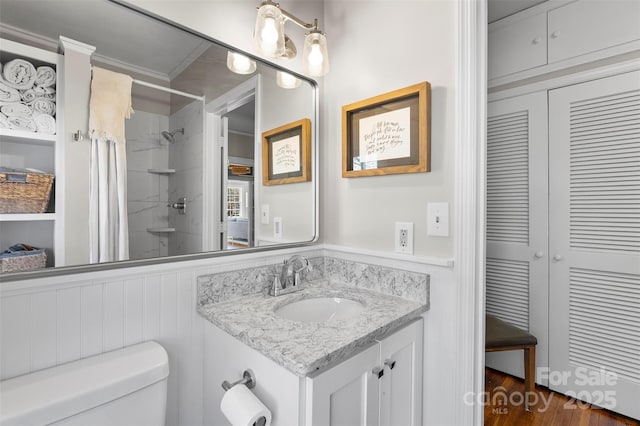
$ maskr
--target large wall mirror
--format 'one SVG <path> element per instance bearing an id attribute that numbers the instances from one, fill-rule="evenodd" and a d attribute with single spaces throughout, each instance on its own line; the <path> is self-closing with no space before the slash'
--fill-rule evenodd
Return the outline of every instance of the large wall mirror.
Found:
<path id="1" fill-rule="evenodd" d="M 251 57 L 233 59 L 233 48 L 143 13 L 124 2 L 107 0 L 1 0 L 0 5 L 0 58 L 5 72 L 17 58 L 29 61 L 36 67 L 51 66 L 57 73 L 57 80 L 45 90 L 36 84 L 28 88 L 0 86 L 11 102 L 33 108 L 32 101 L 44 91 L 54 103 L 55 134 L 29 136 L 29 129 L 17 128 L 9 114 L 0 115 L 0 166 L 9 169 L 33 168 L 55 175 L 54 194 L 44 212 L 0 212 L 0 252 L 20 242 L 46 251 L 46 268 L 0 274 L 0 278 L 11 278 L 85 269 L 67 267 L 96 264 L 109 267 L 121 259 L 93 260 L 90 255 L 90 216 L 91 136 L 87 133 L 92 66 L 131 76 L 132 115 L 125 123 L 126 157 L 126 195 L 128 260 L 140 264 L 201 253 L 232 253 L 314 241 L 317 233 L 317 88 L 313 81 Z M 305 179 L 275 179 L 279 175 L 294 176 L 307 172 Z M 298 121 L 310 124 L 310 130 L 304 132 L 294 126 Z M 234 62 L 247 73 L 231 72 Z M 305 149 L 309 150 L 311 160 L 305 160 Z M 263 141 L 263 133 L 271 135 Z"/>

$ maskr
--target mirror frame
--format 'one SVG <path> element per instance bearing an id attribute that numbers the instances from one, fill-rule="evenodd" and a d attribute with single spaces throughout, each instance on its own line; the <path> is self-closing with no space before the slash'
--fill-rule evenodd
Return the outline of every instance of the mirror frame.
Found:
<path id="1" fill-rule="evenodd" d="M 258 247 L 244 248 L 240 250 L 222 250 L 153 258 L 71 266 L 54 267 L 16 272 L 0 273 L 0 283 L 12 281 L 18 281 L 95 272 L 148 266 L 231 256 L 235 256 L 286 249 L 308 247 L 316 244 L 319 238 L 319 175 L 318 171 L 319 163 L 319 94 L 318 83 L 314 80 L 291 70 L 220 41 L 185 26 L 126 2 L 126 0 L 105 0 L 119 6 L 200 38 L 230 50 L 241 53 L 253 60 L 270 66 L 277 70 L 284 71 L 296 77 L 305 81 L 311 85 L 312 100 L 314 111 L 311 133 L 312 137 L 311 149 L 312 157 L 312 177 L 314 193 L 313 199 L 315 204 L 313 210 L 314 235 L 312 240 L 293 243 L 284 243 Z"/>

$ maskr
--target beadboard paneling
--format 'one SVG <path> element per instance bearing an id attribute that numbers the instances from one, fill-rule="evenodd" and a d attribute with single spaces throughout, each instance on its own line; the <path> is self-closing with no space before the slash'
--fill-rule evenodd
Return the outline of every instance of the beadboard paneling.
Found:
<path id="1" fill-rule="evenodd" d="M 6 379 L 149 340 L 157 340 L 169 353 L 170 369 L 166 425 L 202 425 L 202 382 L 203 360 L 202 323 L 195 310 L 196 296 L 195 284 L 198 271 L 175 271 L 159 274 L 135 275 L 113 279 L 99 279 L 73 282 L 73 276 L 64 285 L 25 290 L 24 294 L 3 295 L 1 302 L 1 321 L 0 328 L 2 345 L 0 350 L 1 378 Z M 211 272 L 202 269 L 199 274 Z"/>

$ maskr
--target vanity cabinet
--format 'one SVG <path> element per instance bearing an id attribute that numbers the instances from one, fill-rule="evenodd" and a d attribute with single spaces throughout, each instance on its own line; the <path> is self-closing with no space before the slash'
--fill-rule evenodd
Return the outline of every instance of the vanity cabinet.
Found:
<path id="1" fill-rule="evenodd" d="M 205 407 L 205 425 L 229 424 L 220 409 L 220 402 L 224 394 L 221 384 L 223 380 L 234 381 L 241 378 L 244 369 L 252 369 L 256 378 L 256 387 L 251 391 L 272 411 L 272 426 L 298 425 L 303 426 L 353 425 L 418 426 L 422 424 L 423 319 L 420 318 L 385 338 L 378 341 L 338 364 L 315 375 L 300 377 L 205 320 L 204 377 L 204 393 L 207 403 Z"/>
<path id="2" fill-rule="evenodd" d="M 55 99 L 55 134 L 35 132 L 24 129 L 7 128 L 0 125 L 0 166 L 11 168 L 31 168 L 55 175 L 49 208 L 43 213 L 0 213 L 0 252 L 17 243 L 23 243 L 45 249 L 47 253 L 47 266 L 60 266 L 63 261 L 63 205 L 61 201 L 63 196 L 61 163 L 63 147 L 59 140 L 62 112 L 61 101 Z M 48 65 L 56 71 L 56 83 L 48 88 L 60 91 L 60 73 L 61 55 L 8 40 L 0 38 L 0 61 L 4 64 L 14 59 L 23 59 L 33 64 L 35 68 Z M 21 90 L 21 99 L 14 102 L 27 106 L 34 101 L 25 94 L 30 90 Z"/>
<path id="3" fill-rule="evenodd" d="M 394 426 L 407 425 L 418 426 L 422 424 L 422 364 L 423 320 L 419 319 L 407 326 L 334 367 L 314 377 L 306 377 L 306 425 L 375 425 Z"/>
<path id="4" fill-rule="evenodd" d="M 640 3 L 636 0 L 621 0 L 599 1 L 579 0 L 570 2 L 547 2 L 490 24 L 488 38 L 488 69 L 489 87 L 573 66 L 640 49 Z"/>

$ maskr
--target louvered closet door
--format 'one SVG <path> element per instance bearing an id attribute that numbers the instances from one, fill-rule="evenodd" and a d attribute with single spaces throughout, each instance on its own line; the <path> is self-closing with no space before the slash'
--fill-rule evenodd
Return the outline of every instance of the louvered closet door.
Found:
<path id="1" fill-rule="evenodd" d="M 550 369 L 570 376 L 565 380 L 551 380 L 550 387 L 638 419 L 640 419 L 640 71 L 550 91 L 550 264 Z"/>
<path id="2" fill-rule="evenodd" d="M 508 322 L 535 334 L 539 340 L 537 366 L 547 366 L 547 294 L 548 289 L 547 222 L 547 91 L 509 99 L 491 102 L 488 107 L 487 164 L 486 283 L 486 311 Z M 523 377 L 523 359 L 521 351 L 486 353 L 487 366 Z"/>

